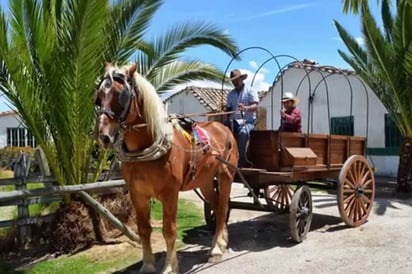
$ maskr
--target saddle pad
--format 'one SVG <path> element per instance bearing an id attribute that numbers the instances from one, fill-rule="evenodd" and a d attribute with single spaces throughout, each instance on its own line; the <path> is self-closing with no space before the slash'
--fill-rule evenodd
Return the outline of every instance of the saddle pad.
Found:
<path id="1" fill-rule="evenodd" d="M 209 137 L 207 131 L 202 128 L 198 126 L 194 126 L 196 127 L 193 127 L 193 134 L 196 144 L 208 144 L 209 140 Z"/>

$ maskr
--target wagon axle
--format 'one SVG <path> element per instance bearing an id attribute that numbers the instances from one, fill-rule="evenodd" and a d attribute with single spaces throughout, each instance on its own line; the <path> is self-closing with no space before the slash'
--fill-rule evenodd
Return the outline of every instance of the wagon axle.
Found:
<path id="1" fill-rule="evenodd" d="M 355 188 L 355 193 L 356 197 L 359 197 L 364 194 L 364 188 L 359 184 L 357 184 Z"/>
<path id="2" fill-rule="evenodd" d="M 309 215 L 309 211 L 310 212 L 308 207 L 303 207 L 299 209 L 299 216 L 303 218 L 305 218 Z"/>

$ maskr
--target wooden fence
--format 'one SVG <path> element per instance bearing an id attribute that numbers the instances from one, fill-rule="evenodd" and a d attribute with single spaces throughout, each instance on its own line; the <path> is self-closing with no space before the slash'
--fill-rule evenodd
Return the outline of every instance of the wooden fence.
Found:
<path id="1" fill-rule="evenodd" d="M 87 192 L 101 192 L 116 187 L 125 187 L 125 182 L 122 180 L 114 180 L 91 183 L 79 185 L 65 186 L 56 186 L 56 182 L 54 178 L 50 176 L 28 176 L 28 170 L 30 167 L 30 158 L 22 153 L 15 163 L 14 168 L 14 179 L 0 179 L 0 186 L 4 186 L 11 185 L 15 186 L 15 190 L 0 192 L 0 207 L 7 206 L 17 206 L 17 218 L 13 219 L 0 221 L 0 227 L 17 227 L 19 231 L 19 242 L 23 244 L 32 240 L 31 230 L 31 225 L 36 223 L 49 222 L 54 219 L 54 214 L 50 214 L 41 216 L 30 216 L 29 211 L 29 205 L 38 204 L 46 204 L 57 201 L 63 201 L 63 194 L 74 193 L 78 195 L 94 209 L 104 217 L 108 219 L 113 225 L 134 241 L 139 241 L 139 237 L 123 223 L 122 223 L 100 204 L 90 196 Z M 40 162 L 43 162 L 41 169 L 43 174 L 49 175 L 48 165 L 44 163 L 42 155 L 40 154 Z M 43 188 L 27 189 L 27 183 L 43 183 Z"/>

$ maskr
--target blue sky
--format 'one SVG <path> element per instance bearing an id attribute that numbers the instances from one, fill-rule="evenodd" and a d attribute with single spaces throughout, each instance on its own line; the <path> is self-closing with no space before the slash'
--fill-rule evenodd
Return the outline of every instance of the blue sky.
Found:
<path id="1" fill-rule="evenodd" d="M 156 15 L 148 32 L 148 38 L 161 34 L 175 24 L 186 22 L 210 22 L 220 27 L 233 37 L 241 50 L 250 47 L 261 47 L 266 49 L 274 55 L 290 55 L 300 60 L 305 58 L 314 60 L 321 65 L 330 65 L 342 68 L 350 68 L 339 55 L 337 49 L 345 50 L 345 46 L 338 36 L 333 20 L 340 22 L 353 36 L 358 37 L 361 44 L 359 17 L 342 13 L 342 4 L 340 0 L 263 0 L 245 1 L 223 0 L 219 1 L 209 0 L 165 0 L 163 4 Z M 229 56 L 211 47 L 204 46 L 188 51 L 184 58 L 195 58 L 215 65 L 224 71 L 231 60 Z M 254 49 L 244 52 L 241 56 L 243 61 L 233 61 L 229 69 L 238 68 L 252 76 L 256 73 L 257 68 L 272 56 L 261 50 Z M 267 89 L 272 83 L 278 70 L 274 62 L 268 62 L 255 77 L 253 87 L 258 90 Z M 215 84 L 194 82 L 189 84 L 204 86 L 219 86 Z M 294 60 L 289 58 L 279 58 L 280 62 L 288 63 Z M 7 106 L 0 102 L 0 111 L 8 110 Z M 370 6 L 376 9 L 376 1 L 371 1 Z M 5 0 L 0 0 L 3 7 Z M 253 77 L 248 77 L 249 82 Z"/>

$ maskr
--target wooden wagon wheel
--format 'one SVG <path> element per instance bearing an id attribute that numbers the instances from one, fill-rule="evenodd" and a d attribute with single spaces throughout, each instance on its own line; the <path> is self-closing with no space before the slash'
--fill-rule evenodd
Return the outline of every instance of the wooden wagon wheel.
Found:
<path id="1" fill-rule="evenodd" d="M 292 197 L 294 192 L 290 185 L 286 184 L 282 184 L 280 185 L 276 185 L 268 186 L 264 188 L 264 196 L 267 204 L 270 209 L 273 209 L 288 210 L 291 202 L 292 201 Z"/>
<path id="2" fill-rule="evenodd" d="M 312 220 L 312 198 L 310 190 L 306 184 L 297 189 L 293 196 L 290 207 L 289 222 L 289 226 L 292 239 L 297 242 L 301 242 L 305 239 L 308 232 L 309 232 Z"/>
<path id="3" fill-rule="evenodd" d="M 342 220 L 349 226 L 354 227 L 361 225 L 365 223 L 372 209 L 375 191 L 375 180 L 373 171 L 366 158 L 360 155 L 353 155 L 346 160 L 339 174 L 338 187 L 338 206 Z"/>

